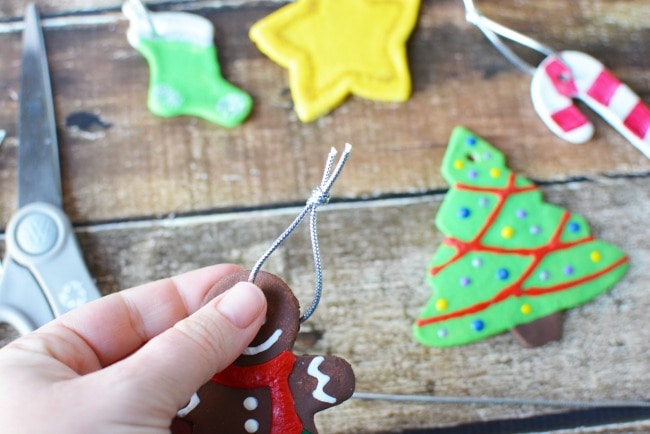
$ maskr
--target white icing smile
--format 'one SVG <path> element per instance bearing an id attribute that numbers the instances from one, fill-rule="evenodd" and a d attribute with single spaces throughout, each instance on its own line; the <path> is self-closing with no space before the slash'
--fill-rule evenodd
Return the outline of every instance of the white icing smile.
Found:
<path id="1" fill-rule="evenodd" d="M 319 366 L 324 360 L 324 356 L 318 356 L 313 359 L 310 363 L 308 367 L 308 374 L 313 377 L 317 379 L 317 384 L 316 389 L 312 392 L 312 396 L 319 401 L 332 404 L 336 403 L 336 398 L 328 394 L 323 390 L 325 386 L 330 380 L 330 376 L 326 375 L 319 371 Z"/>
<path id="2" fill-rule="evenodd" d="M 277 342 L 282 333 L 282 329 L 276 329 L 274 333 L 266 340 L 262 343 L 256 346 L 247 347 L 242 354 L 245 355 L 256 355 L 267 350 Z"/>

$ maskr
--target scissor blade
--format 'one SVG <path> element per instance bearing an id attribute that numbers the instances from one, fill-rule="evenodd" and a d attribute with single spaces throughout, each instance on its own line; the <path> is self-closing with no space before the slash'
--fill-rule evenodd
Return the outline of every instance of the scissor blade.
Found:
<path id="1" fill-rule="evenodd" d="M 34 4 L 28 4 L 25 14 L 25 28 L 23 34 L 23 52 L 19 123 L 18 182 L 18 208 L 34 202 L 46 202 L 58 207 L 62 207 L 62 197 L 58 146 L 51 86 L 43 35 L 38 12 Z"/>

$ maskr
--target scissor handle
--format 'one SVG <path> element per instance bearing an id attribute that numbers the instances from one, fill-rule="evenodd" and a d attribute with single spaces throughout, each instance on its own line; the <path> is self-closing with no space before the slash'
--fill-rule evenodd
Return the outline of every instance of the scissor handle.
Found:
<path id="1" fill-rule="evenodd" d="M 0 283 L 0 323 L 6 323 L 11 325 L 21 334 L 29 333 L 44 324 L 52 320 L 54 316 L 48 301 L 40 287 L 29 271 L 16 263 L 12 258 L 7 257 L 4 263 L 3 277 Z"/>
<path id="2" fill-rule="evenodd" d="M 31 272 L 50 306 L 53 316 L 58 317 L 66 312 L 101 296 L 84 263 L 81 252 L 73 233 L 70 221 L 61 209 L 47 203 L 33 203 L 21 208 L 8 223 L 6 240 L 8 257 Z M 29 310 L 29 300 L 25 300 L 24 308 Z M 10 270 L 5 270 L 5 280 Z"/>

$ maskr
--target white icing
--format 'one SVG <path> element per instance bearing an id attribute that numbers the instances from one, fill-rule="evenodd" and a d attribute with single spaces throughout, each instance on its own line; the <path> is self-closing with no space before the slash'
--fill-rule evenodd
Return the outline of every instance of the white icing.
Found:
<path id="1" fill-rule="evenodd" d="M 191 397 L 189 402 L 186 406 L 179 410 L 178 409 L 177 416 L 181 418 L 182 418 L 188 415 L 193 409 L 197 407 L 200 402 L 200 399 L 197 393 L 194 393 Z"/>
<path id="2" fill-rule="evenodd" d="M 332 404 L 336 403 L 336 398 L 335 398 L 323 391 L 325 385 L 330 381 L 331 377 L 319 371 L 319 366 L 324 360 L 324 356 L 318 356 L 313 359 L 310 363 L 308 367 L 308 374 L 313 377 L 317 379 L 317 384 L 316 389 L 312 392 L 312 396 L 319 401 Z"/>
<path id="3" fill-rule="evenodd" d="M 150 12 L 139 0 L 126 0 L 122 7 L 122 11 L 129 20 L 130 24 L 127 34 L 128 42 L 136 48 L 142 38 L 148 39 L 161 38 L 168 41 L 186 42 L 206 47 L 213 45 L 214 31 L 212 23 L 202 16 L 183 12 Z"/>
<path id="4" fill-rule="evenodd" d="M 258 406 L 258 400 L 253 397 L 249 397 L 244 400 L 243 405 L 245 409 L 250 411 L 255 410 Z"/>
<path id="5" fill-rule="evenodd" d="M 247 355 L 255 355 L 267 350 L 277 342 L 279 338 L 282 333 L 282 329 L 276 329 L 274 333 L 265 341 L 261 344 L 253 347 L 249 347 L 244 350 L 242 354 Z"/>
<path id="6" fill-rule="evenodd" d="M 258 431 L 259 429 L 259 423 L 257 420 L 253 419 L 249 419 L 245 422 L 244 427 L 247 433 L 254 433 Z"/>

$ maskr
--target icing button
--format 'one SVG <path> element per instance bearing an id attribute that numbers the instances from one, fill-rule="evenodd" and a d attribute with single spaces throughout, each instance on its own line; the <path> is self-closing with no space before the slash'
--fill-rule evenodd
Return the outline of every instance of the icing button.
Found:
<path id="1" fill-rule="evenodd" d="M 259 423 L 257 420 L 253 419 L 249 419 L 245 422 L 244 427 L 244 429 L 249 433 L 254 433 L 258 431 L 259 429 Z"/>
<path id="2" fill-rule="evenodd" d="M 244 400 L 243 405 L 246 410 L 251 411 L 255 410 L 258 406 L 258 400 L 253 397 L 249 397 Z"/>

